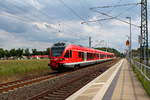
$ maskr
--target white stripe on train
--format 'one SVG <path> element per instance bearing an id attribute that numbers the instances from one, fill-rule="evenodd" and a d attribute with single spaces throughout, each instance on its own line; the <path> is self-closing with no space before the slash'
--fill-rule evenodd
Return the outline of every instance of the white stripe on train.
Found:
<path id="1" fill-rule="evenodd" d="M 88 65 L 98 63 L 105 61 L 112 60 L 114 58 L 110 58 L 108 59 L 104 59 L 98 60 L 86 61 L 80 62 L 70 63 L 62 64 L 65 66 L 63 67 L 74 68 L 75 65 L 85 66 Z"/>

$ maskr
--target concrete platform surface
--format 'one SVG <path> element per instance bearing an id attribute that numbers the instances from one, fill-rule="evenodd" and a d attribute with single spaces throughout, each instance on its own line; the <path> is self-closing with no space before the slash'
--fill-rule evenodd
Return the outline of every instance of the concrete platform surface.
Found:
<path id="1" fill-rule="evenodd" d="M 150 100 L 149 96 L 146 93 L 141 84 L 138 80 L 134 73 L 129 65 L 128 61 L 126 59 L 122 59 L 116 64 L 110 68 L 102 74 L 86 85 L 78 91 L 66 99 L 67 100 Z"/>
<path id="2" fill-rule="evenodd" d="M 117 64 L 116 64 L 110 68 L 98 77 L 96 78 L 88 84 L 86 85 L 78 91 L 66 99 L 67 100 L 102 100 L 102 99 L 110 85 L 116 75 L 120 68 L 124 60 L 119 61 Z"/>
<path id="3" fill-rule="evenodd" d="M 150 100 L 150 98 L 146 93 L 141 84 L 135 75 L 135 74 L 127 61 L 128 60 L 124 60 L 121 70 L 117 83 L 112 96 L 111 100 Z"/>

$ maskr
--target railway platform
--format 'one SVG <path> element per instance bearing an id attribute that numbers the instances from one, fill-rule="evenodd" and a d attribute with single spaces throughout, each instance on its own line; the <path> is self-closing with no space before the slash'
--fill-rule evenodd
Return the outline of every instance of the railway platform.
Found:
<path id="1" fill-rule="evenodd" d="M 117 63 L 102 74 L 89 83 L 69 97 L 65 100 L 150 100 L 149 96 L 146 93 L 141 84 L 138 80 L 128 62 L 126 59 L 122 59 Z"/>

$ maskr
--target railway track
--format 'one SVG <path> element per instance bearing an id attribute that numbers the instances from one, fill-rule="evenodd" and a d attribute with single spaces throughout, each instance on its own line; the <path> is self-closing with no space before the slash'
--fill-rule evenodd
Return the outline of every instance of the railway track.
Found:
<path id="1" fill-rule="evenodd" d="M 31 84 L 42 81 L 48 79 L 59 76 L 60 75 L 62 75 L 68 73 L 68 72 L 63 73 L 55 72 L 51 72 L 53 73 L 49 73 L 49 75 L 37 77 L 26 79 L 18 80 L 14 81 L 1 84 L 0 85 L 0 93 L 7 92 L 11 90 L 13 90 L 17 88 L 18 88 Z"/>
<path id="2" fill-rule="evenodd" d="M 75 71 L 72 71 L 60 73 L 52 73 L 49 75 L 35 78 L 23 80 L 20 80 L 3 84 L 0 84 L 0 100 L 27 100 L 25 99 L 32 100 L 46 100 L 44 99 L 51 100 L 63 100 L 85 85 L 99 75 L 106 70 L 115 63 L 118 61 L 116 60 L 114 61 L 105 62 L 103 63 L 79 69 Z M 15 96 L 15 98 L 11 98 Z"/>
<path id="3" fill-rule="evenodd" d="M 66 80 L 64 80 L 69 82 L 66 83 L 61 85 L 61 86 L 54 90 L 46 90 L 41 93 L 34 96 L 28 99 L 29 100 L 64 100 L 72 94 L 84 86 L 95 78 L 101 74 L 113 65 L 115 63 L 109 63 L 111 64 L 106 63 L 109 65 L 103 67 L 97 68 L 95 70 L 93 74 L 93 71 L 86 72 L 88 73 L 84 75 L 81 75 L 81 77 L 74 78 L 73 80 L 69 79 L 72 81 Z M 105 63 L 104 65 L 106 65 Z"/>
<path id="4" fill-rule="evenodd" d="M 95 78 L 103 72 L 97 72 L 88 76 L 83 77 L 85 78 L 78 79 L 68 83 L 70 85 L 67 85 L 67 84 L 63 86 L 58 89 L 54 90 L 56 91 L 51 91 L 49 90 L 45 91 L 41 94 L 40 94 L 28 99 L 29 100 L 65 100 L 65 98 L 66 98 L 81 88 Z"/>

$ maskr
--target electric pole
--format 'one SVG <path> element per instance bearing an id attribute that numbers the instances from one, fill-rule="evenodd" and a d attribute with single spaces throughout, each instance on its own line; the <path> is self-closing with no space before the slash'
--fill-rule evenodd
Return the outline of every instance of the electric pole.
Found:
<path id="1" fill-rule="evenodd" d="M 91 48 L 91 37 L 89 37 L 89 48 Z"/>
<path id="2" fill-rule="evenodd" d="M 147 0 L 141 0 L 141 36 L 140 51 L 140 61 L 145 64 L 148 65 L 149 60 L 148 49 L 148 22 L 147 18 L 148 20 L 147 15 Z"/>
<path id="3" fill-rule="evenodd" d="M 127 17 L 125 18 L 129 19 L 130 27 L 130 33 L 129 40 L 130 38 L 129 47 L 129 53 L 130 63 L 131 65 L 132 53 L 132 39 L 131 26 L 131 17 Z"/>

